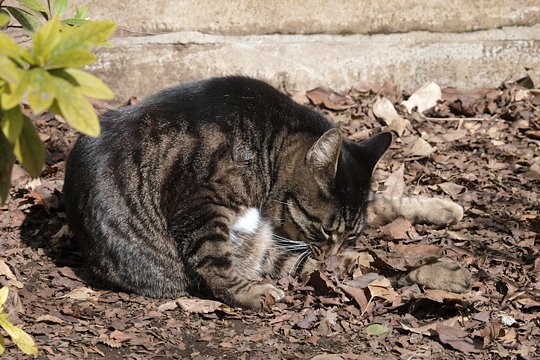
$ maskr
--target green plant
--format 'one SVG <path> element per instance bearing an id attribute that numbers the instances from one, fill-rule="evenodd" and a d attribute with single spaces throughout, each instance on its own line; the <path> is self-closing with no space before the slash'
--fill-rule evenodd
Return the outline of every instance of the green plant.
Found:
<path id="1" fill-rule="evenodd" d="M 104 45 L 115 29 L 115 23 L 110 21 L 87 21 L 76 17 L 61 21 L 60 16 L 66 9 L 66 0 L 55 0 L 51 11 L 50 2 L 48 11 L 35 0 L 18 1 L 35 12 L 40 13 L 47 21 L 42 26 L 36 25 L 28 28 L 29 20 L 24 24 L 14 14 L 20 15 L 24 10 L 14 11 L 12 7 L 3 7 L 29 30 L 34 31 L 32 49 L 29 50 L 17 44 L 6 34 L 0 33 L 0 134 L 0 203 L 6 200 L 9 191 L 11 167 L 16 158 L 34 178 L 39 176 L 44 162 L 45 151 L 32 123 L 21 109 L 21 102 L 27 102 L 33 114 L 38 115 L 48 110 L 60 115 L 75 129 L 90 136 L 99 136 L 99 122 L 95 112 L 87 97 L 99 99 L 112 99 L 113 93 L 101 80 L 79 68 L 95 61 L 96 57 L 89 49 Z M 29 11 L 25 11 L 25 19 L 32 15 Z M 83 16 L 86 11 L 80 10 L 77 16 Z M 34 15 L 33 20 L 39 19 Z"/>
<path id="2" fill-rule="evenodd" d="M 9 290 L 7 286 L 5 286 L 0 289 L 0 326 L 10 337 L 12 342 L 16 344 L 23 353 L 30 355 L 35 355 L 38 351 L 32 338 L 30 335 L 20 328 L 13 325 L 8 319 L 8 314 L 4 312 L 4 308 L 3 306 L 6 302 Z M 0 356 L 5 352 L 5 346 L 4 337 L 0 333 Z"/>
<path id="3" fill-rule="evenodd" d="M 16 0 L 23 7 L 9 6 L 2 6 L 5 0 L 0 0 L 0 29 L 8 27 L 10 22 L 10 15 L 25 29 L 31 32 L 35 32 L 47 21 L 56 16 L 63 17 L 68 9 L 68 0 L 54 0 L 52 4 L 50 0 L 47 1 L 47 6 L 42 5 L 41 3 L 35 0 Z M 86 19 L 88 10 L 86 5 L 79 7 L 74 6 L 74 16 L 62 20 L 62 23 L 66 25 L 79 26 L 85 24 L 90 21 Z"/>

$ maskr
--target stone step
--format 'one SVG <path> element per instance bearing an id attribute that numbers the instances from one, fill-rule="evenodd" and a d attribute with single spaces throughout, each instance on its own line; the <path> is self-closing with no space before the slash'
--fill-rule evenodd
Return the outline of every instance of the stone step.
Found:
<path id="1" fill-rule="evenodd" d="M 412 32 L 399 34 L 353 35 L 255 35 L 237 36 L 211 35 L 198 32 L 178 32 L 152 36 L 116 37 L 112 39 L 113 47 L 98 50 L 98 61 L 89 68 L 108 83 L 122 101 L 131 96 L 144 97 L 164 87 L 191 80 L 223 75 L 241 74 L 265 79 L 276 85 L 283 86 L 292 91 L 304 91 L 322 85 L 328 85 L 337 90 L 344 90 L 361 80 L 392 80 L 403 88 L 412 90 L 427 81 L 433 81 L 442 86 L 453 86 L 467 88 L 498 85 L 507 78 L 516 78 L 525 74 L 525 67 L 540 71 L 540 24 L 528 27 L 512 27 L 472 32 L 455 33 Z"/>

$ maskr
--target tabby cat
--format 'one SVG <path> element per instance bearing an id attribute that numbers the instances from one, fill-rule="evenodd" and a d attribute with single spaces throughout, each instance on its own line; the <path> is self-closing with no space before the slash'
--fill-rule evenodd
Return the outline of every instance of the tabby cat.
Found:
<path id="1" fill-rule="evenodd" d="M 369 212 L 371 175 L 378 161 L 390 145 L 392 137 L 389 133 L 379 133 L 359 144 L 346 140 L 337 127 L 320 114 L 300 105 L 264 82 L 244 77 L 226 77 L 188 83 L 164 90 L 137 105 L 106 113 L 101 118 L 102 134 L 96 138 L 82 136 L 75 145 L 67 163 L 64 191 L 69 224 L 74 233 L 92 273 L 104 286 L 153 297 L 172 298 L 188 294 L 206 294 L 234 306 L 260 309 L 270 295 L 278 302 L 284 295 L 283 291 L 270 284 L 259 282 L 265 276 L 278 277 L 286 273 L 294 274 L 315 268 L 320 261 L 353 244 L 365 226 L 367 217 L 373 222 L 392 220 L 405 212 L 394 200 L 375 195 Z M 405 214 L 413 220 L 444 223 L 460 220 L 459 205 L 436 203 L 432 209 L 421 206 Z"/>

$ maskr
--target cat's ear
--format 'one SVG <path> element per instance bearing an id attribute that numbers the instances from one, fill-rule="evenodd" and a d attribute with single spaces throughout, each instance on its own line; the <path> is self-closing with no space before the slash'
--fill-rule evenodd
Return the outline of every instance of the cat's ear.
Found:
<path id="1" fill-rule="evenodd" d="M 392 136 L 390 132 L 382 132 L 371 137 L 361 142 L 356 144 L 356 151 L 359 156 L 362 163 L 370 173 L 373 171 L 377 163 L 390 146 L 392 142 Z"/>
<path id="2" fill-rule="evenodd" d="M 326 183 L 329 183 L 335 179 L 338 162 L 340 155 L 343 138 L 339 129 L 333 128 L 324 133 L 311 147 L 306 156 L 306 162 L 310 168 L 314 171 L 316 178 L 318 178 Z"/>

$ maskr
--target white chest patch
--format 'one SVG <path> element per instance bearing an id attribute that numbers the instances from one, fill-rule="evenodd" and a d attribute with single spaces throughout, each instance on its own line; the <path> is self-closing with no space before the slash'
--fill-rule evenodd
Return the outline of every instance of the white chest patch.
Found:
<path id="1" fill-rule="evenodd" d="M 258 229 L 260 225 L 261 221 L 261 214 L 257 208 L 248 208 L 245 212 L 241 214 L 233 225 L 232 230 L 235 231 L 245 233 L 255 233 Z"/>

